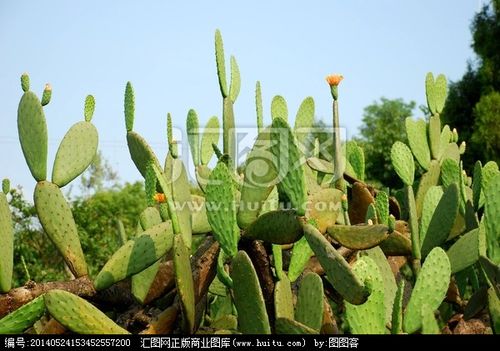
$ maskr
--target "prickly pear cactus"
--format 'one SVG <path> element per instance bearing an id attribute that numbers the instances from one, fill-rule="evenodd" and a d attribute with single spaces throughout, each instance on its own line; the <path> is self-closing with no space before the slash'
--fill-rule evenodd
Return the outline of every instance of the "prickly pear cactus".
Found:
<path id="1" fill-rule="evenodd" d="M 293 296 L 290 281 L 286 275 L 287 274 L 283 274 L 282 278 L 277 282 L 275 286 L 274 297 L 274 302 L 275 312 L 276 318 L 287 318 L 293 320 L 295 317 L 293 301 Z"/>
<path id="2" fill-rule="evenodd" d="M 278 171 L 279 182 L 278 186 L 282 192 L 286 194 L 290 200 L 292 205 L 297 211 L 298 215 L 304 216 L 307 202 L 307 195 L 303 167 L 302 169 L 301 155 L 295 141 L 295 139 L 286 121 L 279 117 L 275 117 L 273 121 L 271 132 L 271 140 L 273 144 L 271 150 L 276 160 L 275 167 Z"/>
<path id="3" fill-rule="evenodd" d="M 34 201 L 38 216 L 43 228 L 51 240 L 56 246 L 64 258 L 68 266 L 75 276 L 79 277 L 87 274 L 87 264 L 81 246 L 75 222 L 69 205 L 66 201 L 59 187 L 52 183 L 46 181 L 42 181 L 36 184 L 34 195 Z"/>
<path id="4" fill-rule="evenodd" d="M 302 273 L 309 260 L 314 254 L 305 236 L 304 236 L 294 244 L 292 251 L 292 255 L 289 266 L 288 271 L 288 276 L 291 282 L 294 282 Z"/>
<path id="5" fill-rule="evenodd" d="M 348 302 L 359 305 L 365 302 L 368 296 L 368 293 L 364 284 L 354 273 L 349 265 L 345 260 L 318 231 L 315 227 L 310 224 L 304 224 L 304 230 L 305 236 L 311 248 L 314 252 L 325 271 L 328 279 L 333 286 L 342 296 Z"/>
<path id="6" fill-rule="evenodd" d="M 79 334 L 130 334 L 126 330 L 122 328 L 115 323 L 102 312 L 82 298 L 68 292 L 61 290 L 52 290 L 47 293 L 43 297 L 48 311 L 57 321 L 70 330 Z"/>
<path id="7" fill-rule="evenodd" d="M 171 221 L 166 221 L 147 230 L 142 234 L 131 240 L 117 250 L 104 266 L 97 276 L 94 281 L 95 289 L 100 290 L 107 288 L 113 284 L 143 270 L 152 264 L 157 261 L 171 249 L 173 245 L 173 233 Z"/>
<path id="8" fill-rule="evenodd" d="M 13 269 L 14 245 L 14 234 L 12 218 L 8 202 L 6 195 L 10 189 L 9 181 L 5 178 L 2 183 L 3 192 L 0 192 L 0 241 L 3 243 L 0 246 L 0 292 L 7 292 L 11 289 Z"/>
<path id="9" fill-rule="evenodd" d="M 406 130 L 410 147 L 416 159 L 421 166 L 426 170 L 428 169 L 431 159 L 430 151 L 427 139 L 427 123 L 422 119 L 415 120 L 411 117 L 407 117 L 405 122 L 406 126 Z"/>
<path id="10" fill-rule="evenodd" d="M 42 181 L 46 179 L 47 165 L 48 137 L 46 121 L 43 109 L 40 101 L 36 95 L 29 90 L 29 77 L 25 74 L 21 79 L 24 93 L 20 101 L 18 109 L 18 116 L 17 121 L 18 127 L 19 139 L 24 156 L 32 175 L 36 181 Z"/>
<path id="11" fill-rule="evenodd" d="M 278 210 L 268 212 L 262 215 L 256 220 L 245 230 L 244 235 L 245 238 L 260 240 L 275 244 L 287 244 L 296 242 L 303 234 L 302 226 L 299 218 L 295 210 Z"/>
<path id="12" fill-rule="evenodd" d="M 222 248 L 229 257 L 234 257 L 237 252 L 237 247 L 240 235 L 236 217 L 235 192 L 232 183 L 230 171 L 223 162 L 219 162 L 213 171 L 210 176 L 210 181 L 206 189 L 206 202 L 212 204 L 208 209 L 207 214 L 209 222 L 213 229 L 214 236 L 220 244 Z"/>
<path id="13" fill-rule="evenodd" d="M 315 273 L 311 272 L 306 274 L 305 274 L 301 281 L 297 297 L 297 302 L 295 316 L 296 321 L 301 323 L 315 330 L 320 331 L 323 319 L 323 310 L 324 306 L 323 301 L 323 283 L 320 276 Z"/>
<path id="14" fill-rule="evenodd" d="M 451 271 L 450 263 L 448 257 L 443 249 L 436 247 L 428 255 L 420 271 L 405 312 L 403 325 L 405 333 L 413 333 L 419 330 L 422 326 L 422 309 L 425 303 L 431 311 L 435 311 L 440 306 L 446 295 L 450 281 Z"/>
<path id="15" fill-rule="evenodd" d="M 43 296 L 40 296 L 9 314 L 1 319 L 0 320 L 0 334 L 19 334 L 23 332 L 34 324 L 38 320 L 42 317 L 45 312 L 45 304 Z"/>
<path id="16" fill-rule="evenodd" d="M 190 250 L 185 244 L 182 236 L 177 234 L 174 238 L 174 248 L 173 257 L 177 291 L 180 298 L 183 321 L 183 329 L 185 333 L 193 333 L 195 329 L 195 299 L 194 286 L 190 260 Z"/>
<path id="17" fill-rule="evenodd" d="M 357 225 L 353 226 L 337 225 L 328 228 L 327 233 L 338 242 L 348 248 L 359 250 L 369 249 L 378 245 L 389 237 L 389 228 L 385 225 L 377 225 Z"/>
<path id="18" fill-rule="evenodd" d="M 385 334 L 386 314 L 384 295 L 384 283 L 379 269 L 375 262 L 370 258 L 366 256 L 357 260 L 354 266 L 353 271 L 356 276 L 368 286 L 370 294 L 366 302 L 360 305 L 354 305 L 346 302 L 346 318 L 349 325 L 350 329 L 353 334 Z"/>
<path id="19" fill-rule="evenodd" d="M 396 172 L 406 186 L 411 186 L 414 180 L 415 166 L 412 154 L 410 149 L 403 143 L 398 141 L 393 144 L 391 151 L 391 156 L 392 164 Z"/>
<path id="20" fill-rule="evenodd" d="M 262 292 L 255 269 L 248 255 L 243 251 L 239 251 L 233 259 L 231 277 L 234 283 L 233 293 L 234 295 L 234 303 L 238 312 L 238 330 L 245 334 L 270 334 L 271 330 Z"/>

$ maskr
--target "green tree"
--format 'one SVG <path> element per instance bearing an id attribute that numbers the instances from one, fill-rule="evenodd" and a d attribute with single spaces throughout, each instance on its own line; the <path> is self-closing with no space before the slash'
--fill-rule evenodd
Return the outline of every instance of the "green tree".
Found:
<path id="1" fill-rule="evenodd" d="M 493 159 L 498 161 L 500 150 L 498 139 L 500 133 L 498 123 L 491 123 L 498 119 L 498 108 L 494 103 L 498 101 L 493 92 L 500 92 L 500 0 L 493 0 L 490 4 L 486 5 L 475 16 L 471 26 L 473 37 L 472 47 L 478 56 L 476 62 L 468 64 L 466 72 L 461 80 L 451 83 L 447 100 L 442 116 L 442 121 L 457 129 L 461 140 L 466 141 L 468 151 L 463 155 L 464 167 L 471 172 L 476 160 L 487 161 Z"/>
<path id="2" fill-rule="evenodd" d="M 406 142 L 407 139 L 405 129 L 405 118 L 411 115 L 416 106 L 415 101 L 405 102 L 401 99 L 389 99 L 381 97 L 380 102 L 376 102 L 364 108 L 363 125 L 360 129 L 361 136 L 355 140 L 363 147 L 365 153 L 366 173 L 366 178 L 370 181 L 379 182 L 386 186 L 393 188 L 401 185 L 399 178 L 393 169 L 390 157 L 391 147 L 395 141 L 399 141 Z"/>

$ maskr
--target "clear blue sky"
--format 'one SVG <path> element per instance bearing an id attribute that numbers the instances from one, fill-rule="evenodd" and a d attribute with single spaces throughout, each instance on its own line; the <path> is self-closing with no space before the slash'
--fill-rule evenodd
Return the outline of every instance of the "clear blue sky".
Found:
<path id="1" fill-rule="evenodd" d="M 458 80 L 465 71 L 467 60 L 472 59 L 470 22 L 484 1 L 470 0 L 286 1 L 85 1 L 2 1 L 0 9 L 0 178 L 8 177 L 14 185 L 21 184 L 27 198 L 31 198 L 34 182 L 25 163 L 17 136 L 17 105 L 22 94 L 18 77 L 24 72 L 30 72 L 32 90 L 41 95 L 45 82 L 50 82 L 53 88 L 52 102 L 45 108 L 49 132 L 49 173 L 59 143 L 70 126 L 83 118 L 83 102 L 86 94 L 94 94 L 96 101 L 94 122 L 100 132 L 100 149 L 124 182 L 141 178 L 130 159 L 126 145 L 123 112 L 123 94 L 126 81 L 132 81 L 136 95 L 136 130 L 150 142 L 161 160 L 166 154 L 165 130 L 166 112 L 172 112 L 175 126 L 184 127 L 187 110 L 195 108 L 203 125 L 211 115 L 221 115 L 221 100 L 216 73 L 214 54 L 214 32 L 217 27 L 222 30 L 227 60 L 232 53 L 237 57 L 242 77 L 242 90 L 235 106 L 237 126 L 255 126 L 254 88 L 257 80 L 261 80 L 267 123 L 272 96 L 279 94 L 286 97 L 292 117 L 304 97 L 311 96 L 316 100 L 316 117 L 330 122 L 330 94 L 324 78 L 328 73 L 341 72 L 345 78 L 341 85 L 341 122 L 350 137 L 358 132 L 364 107 L 383 96 L 425 103 L 424 80 L 426 72 L 444 73 L 450 80 Z"/>

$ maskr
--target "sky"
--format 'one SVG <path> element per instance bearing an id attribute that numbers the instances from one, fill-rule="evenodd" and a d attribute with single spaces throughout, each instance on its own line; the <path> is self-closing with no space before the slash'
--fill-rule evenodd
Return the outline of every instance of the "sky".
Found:
<path id="1" fill-rule="evenodd" d="M 255 127 L 256 121 L 254 93 L 256 81 L 261 81 L 265 124 L 270 124 L 270 106 L 273 96 L 282 95 L 287 101 L 292 123 L 297 110 L 304 97 L 313 96 L 316 107 L 315 117 L 331 124 L 331 95 L 325 80 L 326 74 L 341 73 L 344 77 L 340 87 L 340 122 L 348 138 L 357 134 L 361 125 L 364 107 L 383 97 L 425 103 L 424 81 L 427 72 L 444 73 L 451 82 L 460 79 L 466 69 L 467 61 L 475 59 L 471 44 L 470 23 L 485 0 L 468 0 L 286 1 L 101 1 L 97 0 L 75 1 L 0 1 L 0 162 L 0 178 L 10 178 L 12 185 L 21 185 L 25 196 L 30 200 L 35 185 L 21 151 L 17 129 L 17 107 L 22 94 L 19 77 L 24 72 L 29 72 L 32 90 L 41 96 L 45 83 L 50 83 L 53 90 L 51 103 L 44 108 L 48 126 L 49 140 L 48 172 L 49 178 L 57 148 L 65 133 L 74 123 L 83 120 L 83 105 L 87 93 L 95 96 L 96 108 L 93 121 L 99 132 L 99 148 L 124 183 L 142 179 L 132 162 L 127 148 L 123 109 L 123 98 L 126 82 L 131 81 L 135 89 L 136 115 L 134 129 L 150 143 L 160 160 L 167 154 L 166 131 L 166 116 L 169 111 L 180 134 L 184 128 L 188 109 L 196 109 L 202 126 L 213 115 L 222 116 L 222 103 L 216 72 L 214 49 L 214 32 L 221 29 L 228 68 L 230 54 L 236 57 L 242 77 L 241 92 L 234 107 L 237 127 Z"/>

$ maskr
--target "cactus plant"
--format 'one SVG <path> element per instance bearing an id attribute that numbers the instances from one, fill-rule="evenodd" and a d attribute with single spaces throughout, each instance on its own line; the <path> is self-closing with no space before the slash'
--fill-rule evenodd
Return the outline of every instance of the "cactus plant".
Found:
<path id="1" fill-rule="evenodd" d="M 290 281 L 286 275 L 287 274 L 283 274 L 282 278 L 277 282 L 275 286 L 274 297 L 274 302 L 275 312 L 276 318 L 287 318 L 293 320 L 295 317 L 293 301 L 293 296 Z"/>
<path id="2" fill-rule="evenodd" d="M 451 269 L 449 260 L 445 252 L 441 248 L 437 247 L 430 252 L 425 261 L 416 282 L 409 301 L 405 311 L 403 324 L 405 332 L 410 333 L 417 332 L 422 326 L 422 309 L 425 303 L 431 311 L 435 311 L 442 302 L 448 289 L 451 273 Z"/>
<path id="3" fill-rule="evenodd" d="M 321 328 L 323 317 L 323 293 L 324 295 L 322 279 L 315 273 L 311 272 L 306 274 L 305 274 L 300 283 L 297 299 L 297 302 L 295 314 L 295 320 L 315 330 L 320 330 Z"/>
<path id="4" fill-rule="evenodd" d="M 8 179 L 4 179 L 2 182 L 2 188 L 3 192 L 0 192 L 0 239 L 2 243 L 0 247 L 0 292 L 7 292 L 11 289 L 13 269 L 14 245 L 14 238 L 13 223 L 8 202 L 6 195 L 8 194 L 10 186 Z"/>
<path id="5" fill-rule="evenodd" d="M 303 235 L 303 231 L 302 226 L 295 210 L 279 210 L 268 212 L 262 215 L 249 226 L 245 231 L 243 236 L 244 238 L 261 240 L 275 244 L 287 244 L 295 242 Z"/>
<path id="6" fill-rule="evenodd" d="M 39 296 L 28 303 L 9 314 L 1 319 L 0 320 L 0 334 L 19 334 L 23 332 L 34 324 L 38 320 L 42 317 L 45 312 L 45 304 L 43 296 Z"/>
<path id="7" fill-rule="evenodd" d="M 102 312 L 82 298 L 65 291 L 56 289 L 50 291 L 43 296 L 47 310 L 57 321 L 72 331 L 81 334 L 129 334 L 127 331 L 116 324 Z"/>
<path id="8" fill-rule="evenodd" d="M 265 305 L 264 300 L 259 282 L 255 269 L 248 255 L 243 251 L 239 251 L 232 260 L 232 268 L 231 277 L 234 283 L 233 294 L 234 292 L 234 301 L 238 314 L 238 320 L 239 330 L 245 334 L 271 334 L 268 316 Z"/>

